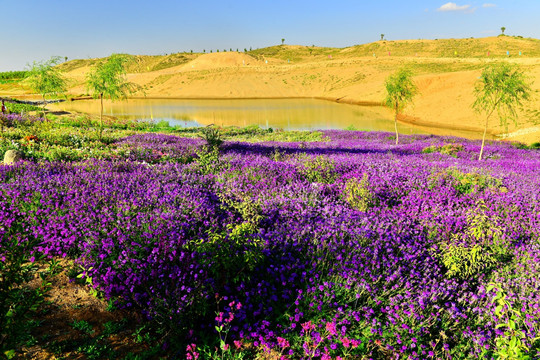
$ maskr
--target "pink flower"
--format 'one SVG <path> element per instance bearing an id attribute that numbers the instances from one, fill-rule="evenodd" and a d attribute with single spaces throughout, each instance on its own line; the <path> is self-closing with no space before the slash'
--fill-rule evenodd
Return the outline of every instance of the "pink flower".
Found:
<path id="1" fill-rule="evenodd" d="M 278 345 L 283 349 L 289 347 L 290 345 L 288 341 L 288 340 L 285 339 L 280 337 L 277 337 Z"/>
<path id="2" fill-rule="evenodd" d="M 347 349 L 350 347 L 351 341 L 350 339 L 346 338 L 342 338 L 341 341 L 344 347 Z"/>
<path id="3" fill-rule="evenodd" d="M 304 331 L 309 331 L 314 329 L 315 328 L 315 324 L 314 326 L 311 321 L 307 321 L 309 322 L 306 322 L 302 324 L 301 325 Z"/>
<path id="4" fill-rule="evenodd" d="M 336 326 L 337 325 L 333 322 L 327 322 L 326 325 L 326 330 L 332 335 L 337 335 Z"/>
<path id="5" fill-rule="evenodd" d="M 243 344 L 242 341 L 236 340 L 233 341 L 235 347 L 237 348 L 235 349 L 239 349 L 241 348 Z"/>
<path id="6" fill-rule="evenodd" d="M 223 321 L 223 317 L 224 313 L 223 312 L 219 312 L 216 318 L 215 319 L 218 323 L 222 323 Z"/>

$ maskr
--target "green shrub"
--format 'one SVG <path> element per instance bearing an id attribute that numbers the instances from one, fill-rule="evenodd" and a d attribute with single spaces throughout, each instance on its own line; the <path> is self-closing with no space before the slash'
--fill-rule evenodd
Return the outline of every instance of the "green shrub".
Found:
<path id="1" fill-rule="evenodd" d="M 439 247 L 440 252 L 436 255 L 442 262 L 446 268 L 448 277 L 469 278 L 486 271 L 502 261 L 507 261 L 511 255 L 510 245 L 504 237 L 502 229 L 498 224 L 498 217 L 492 215 L 487 213 L 488 209 L 483 200 L 477 203 L 476 209 L 469 211 L 467 219 L 468 226 L 464 232 L 459 234 L 455 234 L 450 241 L 441 243 Z"/>
<path id="2" fill-rule="evenodd" d="M 333 183 L 337 179 L 338 173 L 333 170 L 335 170 L 335 166 L 334 162 L 326 157 L 320 155 L 314 158 L 310 157 L 303 165 L 300 170 L 300 173 L 305 176 L 306 180 L 312 183 L 326 183 L 328 184 Z"/>
<path id="3" fill-rule="evenodd" d="M 428 177 L 428 187 L 431 189 L 446 184 L 450 185 L 460 194 L 468 194 L 481 191 L 488 189 L 497 189 L 504 191 L 501 180 L 495 178 L 488 174 L 476 173 L 477 172 L 466 173 L 454 168 L 450 168 L 433 174 Z"/>
<path id="4" fill-rule="evenodd" d="M 33 105 L 28 104 L 14 103 L 6 102 L 5 104 L 7 109 L 9 113 L 27 113 L 33 111 L 43 111 L 43 108 Z"/>
<path id="5" fill-rule="evenodd" d="M 370 191 L 369 187 L 368 176 L 366 172 L 359 182 L 357 178 L 353 178 L 347 181 L 344 195 L 346 200 L 350 206 L 360 211 L 366 212 L 372 207 L 377 206 L 378 202 L 376 196 Z"/>
<path id="6" fill-rule="evenodd" d="M 432 153 L 437 152 L 455 157 L 456 157 L 458 152 L 463 150 L 464 149 L 463 145 L 459 144 L 447 144 L 440 146 L 432 145 L 427 147 L 422 150 L 422 153 Z"/>
<path id="7" fill-rule="evenodd" d="M 206 146 L 209 153 L 215 150 L 219 151 L 220 146 L 222 145 L 223 141 L 221 134 L 220 129 L 212 125 L 206 127 L 202 129 L 202 133 L 201 137 L 206 141 Z"/>
<path id="8" fill-rule="evenodd" d="M 228 224 L 225 230 L 217 232 L 213 232 L 209 234 L 208 240 L 201 240 L 192 242 L 189 246 L 194 246 L 195 251 L 206 255 L 202 262 L 207 262 L 212 265 L 210 269 L 213 278 L 217 280 L 219 285 L 221 286 L 230 281 L 237 283 L 244 281 L 249 280 L 250 274 L 255 268 L 264 258 L 263 250 L 264 246 L 264 241 L 257 236 L 257 227 L 253 223 L 247 222 L 243 222 L 239 224 Z"/>

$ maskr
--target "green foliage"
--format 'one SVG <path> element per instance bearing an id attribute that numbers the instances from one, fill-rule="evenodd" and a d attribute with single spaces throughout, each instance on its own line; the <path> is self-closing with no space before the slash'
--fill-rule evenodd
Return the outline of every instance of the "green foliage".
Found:
<path id="1" fill-rule="evenodd" d="M 27 74 L 28 83 L 32 90 L 42 95 L 44 101 L 47 96 L 63 94 L 67 91 L 67 82 L 56 66 L 61 62 L 61 57 L 52 57 L 49 61 L 34 62 Z"/>
<path id="2" fill-rule="evenodd" d="M 211 125 L 202 129 L 201 138 L 206 141 L 206 147 L 209 152 L 215 151 L 219 151 L 219 149 L 223 142 L 221 134 L 220 129 L 213 125 Z"/>
<path id="3" fill-rule="evenodd" d="M 306 180 L 312 183 L 316 182 L 329 184 L 334 182 L 337 178 L 338 174 L 334 171 L 335 167 L 334 161 L 324 156 L 320 155 L 316 157 L 308 157 L 307 161 L 305 161 L 303 165 L 299 170 L 301 174 L 305 176 Z"/>
<path id="4" fill-rule="evenodd" d="M 205 148 L 203 149 L 195 151 L 197 155 L 196 164 L 197 162 L 199 172 L 204 175 L 207 174 L 212 174 L 217 173 L 220 168 L 221 164 L 219 156 L 219 152 L 217 149 L 209 150 Z"/>
<path id="5" fill-rule="evenodd" d="M 495 293 L 491 300 L 492 304 L 496 305 L 495 314 L 499 323 L 495 325 L 495 329 L 504 329 L 504 334 L 497 337 L 495 341 L 496 348 L 495 353 L 498 359 L 525 360 L 532 359 L 528 354 L 530 349 L 526 342 L 528 338 L 522 329 L 526 327 L 527 318 L 522 313 L 520 307 L 514 307 L 503 290 L 498 289 L 498 284 L 494 283 L 490 283 L 486 290 L 488 294 Z M 532 342 L 537 342 L 540 338 L 538 337 Z"/>
<path id="6" fill-rule="evenodd" d="M 58 272 L 58 264 L 54 261 L 50 261 L 45 271 L 38 272 L 40 264 L 46 264 L 42 258 L 35 258 L 31 253 L 36 244 L 36 240 L 23 237 L 23 226 L 19 219 L 19 212 L 13 213 L 15 220 L 6 233 L 2 251 L 0 265 L 0 354 L 4 354 L 9 358 L 10 354 L 14 355 L 17 348 L 28 339 L 29 335 L 28 331 L 32 326 L 33 319 L 45 301 L 45 296 L 50 289 L 52 279 Z M 38 206 L 40 196 L 35 196 L 24 208 L 19 211 L 23 212 Z M 29 287 L 28 283 L 37 276 L 40 282 L 37 287 Z"/>
<path id="7" fill-rule="evenodd" d="M 439 146 L 433 145 L 427 147 L 422 150 L 422 153 L 432 153 L 437 152 L 455 157 L 456 157 L 458 152 L 463 150 L 464 149 L 462 145 L 460 144 L 447 144 Z"/>
<path id="8" fill-rule="evenodd" d="M 0 72 L 0 84 L 5 84 L 16 83 L 24 79 L 28 75 L 28 71 L 11 71 L 7 72 Z"/>
<path id="9" fill-rule="evenodd" d="M 231 281 L 234 283 L 249 280 L 250 274 L 255 268 L 264 258 L 263 250 L 264 246 L 264 241 L 257 236 L 257 226 L 252 222 L 246 221 L 239 224 L 228 224 L 223 231 L 209 233 L 208 240 L 203 240 L 193 241 L 190 245 L 198 252 L 206 256 L 202 261 L 212 265 L 210 269 L 213 278 L 217 280 L 219 286 Z"/>
<path id="10" fill-rule="evenodd" d="M 500 63 L 496 64 L 491 64 L 485 67 L 475 87 L 475 95 L 476 99 L 472 106 L 476 112 L 487 114 L 481 148 L 478 160 L 482 160 L 483 151 L 487 129 L 489 125 L 489 120 L 493 113 L 496 112 L 500 121 L 501 126 L 505 125 L 505 130 L 508 131 L 508 120 L 512 120 L 516 125 L 518 116 L 517 109 L 522 106 L 522 101 L 530 99 L 531 89 L 527 78 L 517 65 L 506 63 Z"/>
<path id="11" fill-rule="evenodd" d="M 135 86 L 125 80 L 126 71 L 125 67 L 129 63 L 130 59 L 129 57 L 123 54 L 113 54 L 105 61 L 98 62 L 87 76 L 87 89 L 92 93 L 94 98 L 99 98 L 104 97 L 112 100 L 125 99 Z"/>
<path id="12" fill-rule="evenodd" d="M 461 195 L 484 191 L 487 189 L 491 189 L 503 192 L 507 190 L 502 185 L 502 183 L 499 179 L 495 178 L 488 174 L 474 172 L 466 173 L 454 168 L 450 168 L 440 172 L 432 174 L 428 178 L 428 187 L 431 189 L 446 184 L 450 185 Z"/>
<path id="13" fill-rule="evenodd" d="M 5 104 L 7 109 L 9 113 L 27 113 L 31 111 L 40 111 L 44 109 L 42 108 L 34 105 L 6 102 Z"/>
<path id="14" fill-rule="evenodd" d="M 94 98 L 98 98 L 101 100 L 100 117 L 99 138 L 101 139 L 103 128 L 103 99 L 107 98 L 113 101 L 120 99 L 125 99 L 127 95 L 135 91 L 138 87 L 125 79 L 126 71 L 126 65 L 133 59 L 128 56 L 123 54 L 112 54 L 107 60 L 97 63 L 93 69 L 88 73 L 86 83 L 87 88 Z"/>
<path id="15" fill-rule="evenodd" d="M 349 204 L 352 207 L 360 211 L 366 212 L 372 207 L 378 205 L 378 200 L 369 188 L 369 181 L 367 173 L 365 173 L 359 182 L 357 178 L 353 178 L 347 181 L 345 189 L 345 199 Z"/>
<path id="16" fill-rule="evenodd" d="M 412 103 L 413 98 L 418 92 L 417 86 L 413 83 L 411 70 L 402 69 L 391 75 L 385 80 L 386 96 L 384 100 L 384 105 L 394 110 L 395 115 L 394 118 L 396 137 L 396 146 L 399 142 L 399 135 L 397 129 L 397 119 L 398 113 L 402 111 L 408 104 Z"/>
<path id="17" fill-rule="evenodd" d="M 468 225 L 465 231 L 459 234 L 455 234 L 450 241 L 441 243 L 439 248 L 440 252 L 436 255 L 442 262 L 446 268 L 448 277 L 469 278 L 477 275 L 488 270 L 501 261 L 507 261 L 510 255 L 511 250 L 503 235 L 503 231 L 498 224 L 498 217 L 488 214 L 488 209 L 483 200 L 477 203 L 477 207 L 473 210 L 469 212 L 467 220 Z"/>
<path id="18" fill-rule="evenodd" d="M 75 329 L 85 333 L 88 334 L 92 334 L 95 332 L 91 324 L 84 320 L 79 320 L 81 321 L 75 320 L 69 324 Z"/>

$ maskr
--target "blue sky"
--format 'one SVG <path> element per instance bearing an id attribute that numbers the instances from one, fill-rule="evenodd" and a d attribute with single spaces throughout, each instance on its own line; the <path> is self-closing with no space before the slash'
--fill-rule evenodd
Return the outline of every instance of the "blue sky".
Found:
<path id="1" fill-rule="evenodd" d="M 507 28 L 506 34 L 540 38 L 540 0 L 461 0 L 454 2 L 431 0 L 390 1 L 378 0 L 367 1 L 357 0 L 238 0 L 234 1 L 200 0 L 187 1 L 183 0 L 94 0 L 90 1 L 74 0 L 0 0 L 0 71 L 21 70 L 34 61 L 46 60 L 53 56 L 66 56 L 70 59 L 101 57 L 117 52 L 152 55 L 194 50 L 259 48 L 279 44 L 284 37 L 287 44 L 342 47 L 377 41 L 383 32 L 388 40 L 481 37 L 498 35 L 502 26 Z"/>

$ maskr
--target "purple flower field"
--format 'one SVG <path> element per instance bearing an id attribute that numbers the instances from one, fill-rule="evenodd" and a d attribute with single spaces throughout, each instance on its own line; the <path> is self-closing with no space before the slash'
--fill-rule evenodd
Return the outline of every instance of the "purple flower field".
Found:
<path id="1" fill-rule="evenodd" d="M 106 161 L 20 163 L 0 168 L 0 260 L 6 263 L 17 249 L 24 249 L 34 256 L 74 258 L 97 289 L 120 306 L 136 309 L 160 327 L 170 329 L 166 344 L 184 343 L 180 357 L 196 358 L 209 337 L 220 338 L 226 328 L 228 351 L 254 350 L 289 359 L 315 358 L 426 359 L 506 358 L 500 354 L 539 357 L 540 349 L 540 151 L 519 149 L 508 143 L 487 143 L 484 161 L 476 161 L 481 142 L 448 137 L 418 135 L 402 137 L 399 147 L 390 133 L 343 131 L 324 131 L 326 141 L 310 143 L 249 143 L 225 142 L 218 157 L 200 155 L 197 149 L 202 141 L 157 134 L 134 135 L 118 142 L 134 149 L 120 160 Z"/>

